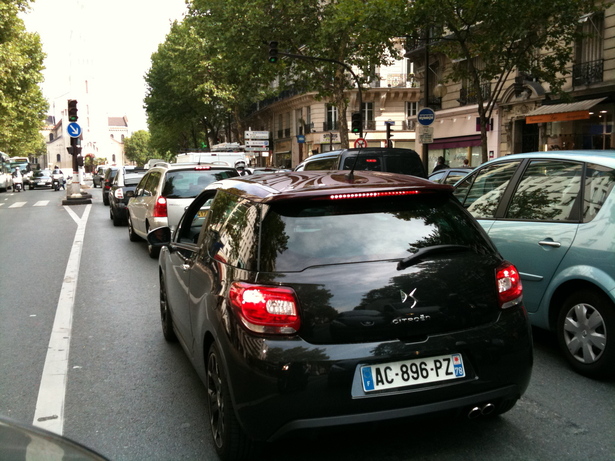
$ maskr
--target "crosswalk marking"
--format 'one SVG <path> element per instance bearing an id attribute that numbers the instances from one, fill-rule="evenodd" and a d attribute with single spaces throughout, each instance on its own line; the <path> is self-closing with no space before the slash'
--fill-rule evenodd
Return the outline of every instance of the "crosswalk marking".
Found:
<path id="1" fill-rule="evenodd" d="M 39 201 L 34 204 L 33 206 L 45 206 L 49 204 L 49 200 L 42 200 L 44 201 Z"/>
<path id="2" fill-rule="evenodd" d="M 16 202 L 9 206 L 9 208 L 17 208 L 22 207 L 28 202 Z"/>

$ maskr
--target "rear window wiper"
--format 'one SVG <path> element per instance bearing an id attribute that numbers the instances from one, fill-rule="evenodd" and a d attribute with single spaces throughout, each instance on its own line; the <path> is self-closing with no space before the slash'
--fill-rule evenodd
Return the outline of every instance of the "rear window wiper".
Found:
<path id="1" fill-rule="evenodd" d="M 397 266 L 397 270 L 402 270 L 423 259 L 424 257 L 440 253 L 447 253 L 465 251 L 471 251 L 471 247 L 463 245 L 446 244 L 444 245 L 437 245 L 421 248 L 419 250 L 400 261 Z"/>

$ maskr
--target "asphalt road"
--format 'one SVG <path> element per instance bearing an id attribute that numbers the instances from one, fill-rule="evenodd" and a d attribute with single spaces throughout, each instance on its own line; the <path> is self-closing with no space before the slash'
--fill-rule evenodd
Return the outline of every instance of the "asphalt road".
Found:
<path id="1" fill-rule="evenodd" d="M 127 227 L 113 227 L 108 208 L 102 204 L 100 189 L 92 189 L 93 200 L 86 225 L 74 301 L 62 433 L 114 460 L 216 460 L 209 433 L 204 388 L 179 346 L 165 343 L 159 326 L 157 263 L 148 256 L 144 242 L 129 242 Z M 554 338 L 550 334 L 535 330 L 535 367 L 529 390 L 513 410 L 495 419 L 422 421 L 349 428 L 300 435 L 266 447 L 264 460 L 372 461 L 441 460 L 615 460 L 615 381 L 594 381 L 573 373 L 559 355 Z M 0 383 L 0 414 L 28 424 L 33 423 L 52 328 L 77 227 L 76 219 L 60 204 L 66 193 L 47 190 L 0 194 Z M 84 216 L 86 205 L 70 206 L 76 217 Z"/>

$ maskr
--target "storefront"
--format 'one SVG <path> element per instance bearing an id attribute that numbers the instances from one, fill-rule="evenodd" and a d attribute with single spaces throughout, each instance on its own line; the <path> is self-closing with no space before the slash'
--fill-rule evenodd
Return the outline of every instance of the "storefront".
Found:
<path id="1" fill-rule="evenodd" d="M 475 166 L 480 165 L 482 152 L 481 147 L 481 141 L 480 134 L 475 135 L 446 138 L 434 139 L 434 142 L 429 144 L 429 154 L 428 158 L 429 172 L 436 165 L 438 157 L 443 156 L 445 161 L 451 168 L 463 166 L 463 162 L 466 158 L 470 161 L 470 165 Z"/>
<path id="2" fill-rule="evenodd" d="M 613 149 L 615 145 L 613 138 L 613 103 L 609 101 L 607 97 L 598 98 L 561 104 L 545 104 L 526 114 L 525 124 L 539 124 L 540 148 L 543 150 L 570 150 L 589 149 L 606 150 Z"/>

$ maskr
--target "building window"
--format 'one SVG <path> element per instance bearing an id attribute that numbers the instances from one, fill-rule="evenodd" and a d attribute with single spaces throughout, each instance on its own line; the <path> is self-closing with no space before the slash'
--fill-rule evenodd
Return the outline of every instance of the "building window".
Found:
<path id="1" fill-rule="evenodd" d="M 473 83 L 470 79 L 464 78 L 462 81 L 462 86 L 460 90 L 460 98 L 457 100 L 461 106 L 478 103 L 479 97 L 479 93 L 477 93 Z M 483 101 L 488 100 L 491 94 L 491 82 L 481 82 L 480 87 L 480 95 Z M 482 70 L 485 68 L 485 64 L 481 57 L 472 58 L 472 64 L 475 69 Z M 465 60 L 457 64 L 470 66 L 469 61 Z M 440 98 L 435 98 L 438 100 L 438 104 L 442 104 Z"/>
<path id="2" fill-rule="evenodd" d="M 49 140 L 51 143 L 54 139 L 54 135 L 55 134 L 51 133 L 49 135 Z"/>
<path id="3" fill-rule="evenodd" d="M 290 130 L 291 132 L 291 127 L 290 129 L 291 123 L 291 112 L 289 112 L 285 114 L 285 121 L 284 136 L 285 138 L 289 138 L 291 135 Z"/>
<path id="4" fill-rule="evenodd" d="M 333 105 L 327 104 L 326 111 L 326 121 L 324 124 L 323 131 L 329 131 L 338 129 L 338 114 L 337 107 Z"/>
<path id="5" fill-rule="evenodd" d="M 575 62 L 573 66 L 573 86 L 586 85 L 603 81 L 603 76 L 604 56 L 603 52 L 604 44 L 604 14 L 584 15 L 580 21 L 580 27 L 583 38 L 575 43 Z"/>
<path id="6" fill-rule="evenodd" d="M 56 160 L 57 162 L 61 162 L 61 155 L 59 154 L 57 154 Z"/>
<path id="7" fill-rule="evenodd" d="M 115 163 L 116 161 L 116 156 L 114 153 L 112 156 L 112 162 Z"/>
<path id="8" fill-rule="evenodd" d="M 283 138 L 283 115 L 281 114 L 278 115 L 277 137 L 278 139 Z"/>
<path id="9" fill-rule="evenodd" d="M 302 109 L 297 109 L 296 111 L 295 109 L 296 130 L 295 134 L 298 135 L 303 135 L 304 133 L 304 121 L 302 115 Z"/>
<path id="10" fill-rule="evenodd" d="M 114 135 L 112 134 L 110 134 L 110 138 L 113 139 L 114 139 Z"/>
<path id="11" fill-rule="evenodd" d="M 375 130 L 375 122 L 374 117 L 373 102 L 364 102 L 362 110 L 363 114 L 362 113 L 363 121 L 363 129 L 370 130 Z"/>
<path id="12" fill-rule="evenodd" d="M 305 109 L 305 115 L 306 129 L 306 133 L 310 133 L 314 130 L 312 130 L 313 127 L 311 119 L 311 106 L 306 106 Z"/>
<path id="13" fill-rule="evenodd" d="M 406 102 L 406 118 L 409 118 L 417 116 L 418 110 L 418 103 L 416 102 Z"/>
<path id="14" fill-rule="evenodd" d="M 125 136 L 123 133 L 121 136 L 121 142 L 124 142 Z"/>

